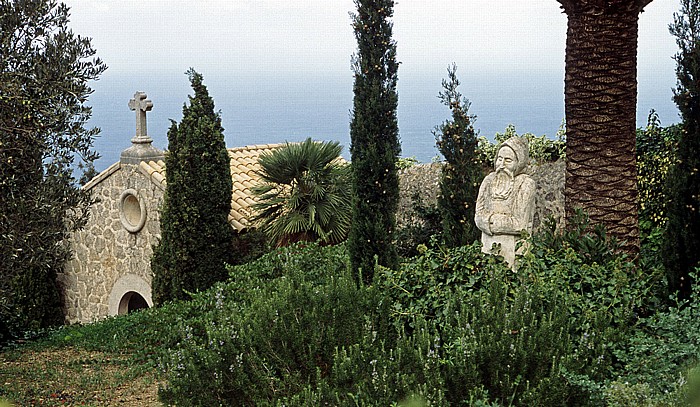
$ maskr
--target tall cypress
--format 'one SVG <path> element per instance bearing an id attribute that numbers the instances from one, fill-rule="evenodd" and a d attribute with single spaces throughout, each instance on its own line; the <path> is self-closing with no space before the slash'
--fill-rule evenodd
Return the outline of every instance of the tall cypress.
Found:
<path id="1" fill-rule="evenodd" d="M 674 100 L 680 110 L 682 121 L 676 163 L 669 174 L 669 186 L 668 219 L 665 240 L 664 257 L 669 287 L 672 292 L 677 292 L 682 299 L 690 296 L 692 283 L 690 273 L 700 265 L 700 179 L 700 87 L 698 81 L 700 77 L 700 4 L 695 0 L 681 0 L 681 9 L 679 13 L 674 14 L 674 21 L 669 27 L 680 49 L 675 57 L 677 64 L 677 86 L 674 92 Z"/>
<path id="2" fill-rule="evenodd" d="M 225 263 L 230 261 L 233 231 L 227 220 L 230 212 L 232 184 L 229 158 L 225 144 L 220 114 L 214 110 L 214 102 L 202 81 L 202 75 L 191 69 L 187 71 L 195 96 L 189 96 L 189 106 L 183 105 L 183 117 L 179 126 L 173 121 L 168 133 L 169 150 L 166 156 L 166 178 L 167 186 L 161 218 L 161 241 L 154 250 L 152 269 L 154 273 L 153 288 L 155 302 L 161 304 L 167 301 L 187 298 L 187 292 L 201 291 L 226 278 L 227 274 Z"/>
<path id="3" fill-rule="evenodd" d="M 360 275 L 365 284 L 370 284 L 373 279 L 375 260 L 378 264 L 392 268 L 398 267 L 398 256 L 392 241 L 395 227 L 395 213 L 398 205 L 399 191 L 397 170 L 395 164 L 400 152 L 397 115 L 398 97 L 396 89 L 398 65 L 396 58 L 396 45 L 392 37 L 393 0 L 355 0 L 357 11 L 353 16 L 353 26 L 358 46 L 358 50 L 353 59 L 354 83 L 354 100 L 350 130 L 351 138 L 351 155 L 353 175 L 353 222 L 348 241 L 351 266 L 356 275 Z"/>
<path id="4" fill-rule="evenodd" d="M 440 212 L 443 232 L 443 241 L 449 247 L 455 247 L 470 244 L 479 238 L 480 234 L 474 222 L 475 207 L 479 186 L 483 177 L 483 173 L 476 154 L 478 140 L 473 125 L 475 117 L 469 114 L 470 103 L 457 89 L 460 83 L 456 75 L 456 64 L 448 69 L 449 80 L 443 80 L 443 90 L 439 95 L 440 100 L 452 111 L 452 119 L 445 122 L 437 128 L 435 132 L 437 147 L 445 159 L 440 181 L 440 194 L 438 198 L 438 207 Z"/>

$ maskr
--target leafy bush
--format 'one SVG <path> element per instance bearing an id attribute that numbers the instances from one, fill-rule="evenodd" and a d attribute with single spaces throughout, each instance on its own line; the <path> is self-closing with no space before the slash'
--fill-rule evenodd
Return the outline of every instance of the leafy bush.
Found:
<path id="1" fill-rule="evenodd" d="M 690 299 L 679 302 L 668 310 L 659 312 L 640 321 L 639 327 L 615 354 L 620 361 L 621 367 L 617 373 L 631 383 L 645 383 L 652 389 L 652 393 L 660 395 L 671 393 L 679 387 L 686 380 L 683 376 L 679 376 L 679 372 L 697 365 L 700 360 L 700 307 L 700 289 L 695 286 Z M 690 380 L 698 380 L 694 375 Z"/>
<path id="2" fill-rule="evenodd" d="M 358 343 L 363 334 L 366 321 L 376 310 L 377 304 L 370 289 L 358 288 L 347 269 L 347 256 L 343 246 L 320 248 L 313 245 L 309 247 L 293 246 L 267 255 L 257 261 L 231 270 L 232 279 L 229 283 L 219 285 L 208 295 L 198 295 L 194 301 L 206 304 L 206 311 L 180 325 L 180 340 L 166 363 L 170 384 L 162 393 L 164 400 L 186 405 L 272 404 L 275 400 L 294 395 L 328 375 L 333 364 L 335 350 Z"/>
<path id="3" fill-rule="evenodd" d="M 405 330 L 409 335 L 428 328 L 442 349 L 436 353 L 442 367 L 438 372 L 443 376 L 445 397 L 451 404 L 469 399 L 472 393 L 483 388 L 493 400 L 506 405 L 571 405 L 571 400 L 587 400 L 592 391 L 583 386 L 584 379 L 594 381 L 602 379 L 611 363 L 606 341 L 612 337 L 603 310 L 583 307 L 581 298 L 563 287 L 568 283 L 554 278 L 546 279 L 537 266 L 525 262 L 515 274 L 497 257 L 482 254 L 478 244 L 453 249 L 425 248 L 423 254 L 397 271 L 382 269 L 380 285 L 391 299 L 392 320 L 398 331 Z M 573 251 L 569 260 L 582 262 Z M 603 297 L 602 293 L 592 290 L 594 294 Z"/>
<path id="4" fill-rule="evenodd" d="M 442 229 L 440 223 L 440 214 L 438 208 L 424 203 L 418 192 L 411 197 L 412 201 L 413 211 L 416 217 L 407 223 L 396 229 L 395 236 L 395 244 L 397 252 L 401 258 L 409 258 L 419 255 L 418 246 L 428 244 L 433 236 L 440 236 Z"/>
<path id="5" fill-rule="evenodd" d="M 548 138 L 546 135 L 538 136 L 531 133 L 526 133 L 521 136 L 527 138 L 529 145 L 529 152 L 530 158 L 532 163 L 552 162 L 565 157 L 565 149 L 566 145 L 565 138 L 565 131 L 562 125 L 556 135 L 555 139 Z M 477 149 L 479 160 L 482 166 L 489 169 L 493 167 L 497 147 L 501 143 L 510 138 L 518 135 L 515 126 L 509 124 L 503 133 L 496 133 L 494 143 L 490 142 L 487 138 L 482 136 L 478 138 L 478 144 Z"/>
<path id="6" fill-rule="evenodd" d="M 584 217 L 561 236 L 548 233 L 530 239 L 530 253 L 520 258 L 517 272 L 511 271 L 499 257 L 481 253 L 479 244 L 448 249 L 435 245 L 421 246 L 419 255 L 395 270 L 378 267 L 374 286 L 357 286 L 348 268 L 345 246 L 326 247 L 293 245 L 268 254 L 251 263 L 230 268 L 231 280 L 195 296 L 186 318 L 175 318 L 168 342 L 172 348 L 163 364 L 169 384 L 162 392 L 163 401 L 180 405 L 394 405 L 403 400 L 421 400 L 432 405 L 460 404 L 469 401 L 470 405 L 588 405 L 625 400 L 630 390 L 623 385 L 607 383 L 613 371 L 634 357 L 625 344 L 640 316 L 655 306 L 653 288 L 659 277 L 637 273 L 632 262 L 615 252 L 615 243 L 602 232 L 588 230 Z M 658 389 L 649 384 L 649 398 Z"/>
<path id="7" fill-rule="evenodd" d="M 667 183 L 667 176 L 676 159 L 676 152 L 681 129 L 677 124 L 667 127 L 661 127 L 657 112 L 653 110 L 649 113 L 647 128 L 641 128 L 637 130 L 637 158 L 640 222 L 640 228 L 644 230 L 650 230 L 657 227 L 664 227 L 667 218 L 666 207 L 668 199 L 664 190 Z"/>

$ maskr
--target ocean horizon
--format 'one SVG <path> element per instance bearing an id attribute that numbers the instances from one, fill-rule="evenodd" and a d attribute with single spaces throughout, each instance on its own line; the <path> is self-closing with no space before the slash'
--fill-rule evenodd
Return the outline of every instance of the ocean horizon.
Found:
<path id="1" fill-rule="evenodd" d="M 353 73 L 259 74 L 238 75 L 230 74 L 208 75 L 204 72 L 204 81 L 221 115 L 227 147 L 302 141 L 307 138 L 338 141 L 344 146 L 343 157 L 349 158 L 349 132 L 353 95 Z M 514 125 L 519 134 L 529 133 L 554 137 L 562 124 L 564 117 L 564 87 L 563 70 L 554 72 L 517 72 L 457 73 L 461 83 L 459 90 L 470 102 L 470 113 L 476 116 L 474 126 L 480 135 L 492 140 L 496 133 L 501 133 L 510 125 Z M 101 132 L 93 145 L 101 157 L 95 164 L 99 172 L 119 160 L 120 152 L 130 146 L 130 140 L 135 134 L 135 113 L 129 110 L 128 103 L 136 91 L 144 91 L 155 106 L 147 115 L 148 133 L 157 148 L 167 149 L 167 131 L 171 120 L 181 121 L 182 107 L 192 93 L 187 76 L 180 73 L 162 73 L 136 76 L 109 72 L 91 85 L 94 91 L 87 103 L 94 109 L 88 126 L 101 128 Z M 443 77 L 425 74 L 402 77 L 399 71 L 398 94 L 398 123 L 403 157 L 414 157 L 421 162 L 429 162 L 440 155 L 435 146 L 434 128 L 450 118 L 450 110 L 437 99 Z M 645 127 L 650 109 L 656 110 L 664 126 L 679 122 L 678 113 L 672 99 L 673 82 L 639 77 L 637 127 Z"/>

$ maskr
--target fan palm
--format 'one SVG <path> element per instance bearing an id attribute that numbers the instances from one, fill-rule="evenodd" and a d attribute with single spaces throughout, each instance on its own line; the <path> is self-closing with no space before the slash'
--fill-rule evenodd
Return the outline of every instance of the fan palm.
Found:
<path id="1" fill-rule="evenodd" d="M 254 220 L 261 222 L 261 228 L 278 247 L 299 241 L 320 241 L 325 244 L 333 244 L 343 241 L 347 236 L 351 221 L 351 189 L 349 165 L 338 158 L 343 148 L 338 142 L 314 142 L 310 138 L 301 143 L 289 144 L 259 157 L 261 183 L 253 188 L 253 192 L 258 198 L 258 202 L 252 207 L 257 212 Z"/>

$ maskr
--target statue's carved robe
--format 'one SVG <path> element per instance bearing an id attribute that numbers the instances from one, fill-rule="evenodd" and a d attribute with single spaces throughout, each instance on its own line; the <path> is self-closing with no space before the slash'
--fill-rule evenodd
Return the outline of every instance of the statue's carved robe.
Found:
<path id="1" fill-rule="evenodd" d="M 475 221 L 477 226 L 482 232 L 482 251 L 486 253 L 492 253 L 493 244 L 497 243 L 501 245 L 500 253 L 512 268 L 514 265 L 516 247 L 523 231 L 529 234 L 532 232 L 533 219 L 535 210 L 535 197 L 536 183 L 531 177 L 525 174 L 517 175 L 513 181 L 513 188 L 508 197 L 504 199 L 495 197 L 492 190 L 492 185 L 496 176 L 496 171 L 485 177 L 480 187 L 475 210 Z M 525 248 L 522 246 L 519 253 Z"/>

